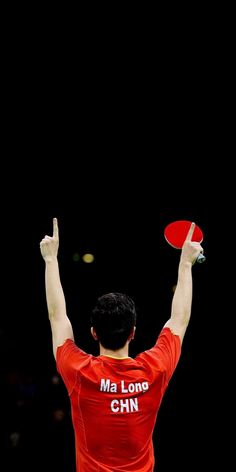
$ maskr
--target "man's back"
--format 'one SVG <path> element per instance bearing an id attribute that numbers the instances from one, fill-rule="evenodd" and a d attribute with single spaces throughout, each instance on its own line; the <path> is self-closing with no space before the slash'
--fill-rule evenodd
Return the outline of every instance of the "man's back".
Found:
<path id="1" fill-rule="evenodd" d="M 127 357 L 122 359 L 103 355 L 96 357 L 87 354 L 78 348 L 72 340 L 68 340 L 57 349 L 57 368 L 64 381 L 70 396 L 75 437 L 77 472 L 109 471 L 136 472 L 152 472 L 154 468 L 154 460 L 152 436 L 158 410 L 165 391 L 179 359 L 181 346 L 179 337 L 172 334 L 168 328 L 164 328 L 158 338 L 156 345 L 151 349 L 140 354 L 134 359 Z"/>

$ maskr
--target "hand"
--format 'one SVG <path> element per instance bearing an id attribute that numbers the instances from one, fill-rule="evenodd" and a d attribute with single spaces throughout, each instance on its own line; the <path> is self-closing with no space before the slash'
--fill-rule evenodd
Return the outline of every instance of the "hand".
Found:
<path id="1" fill-rule="evenodd" d="M 190 229 L 189 230 L 182 248 L 181 257 L 181 262 L 189 262 L 192 264 L 194 264 L 197 258 L 200 253 L 203 253 L 203 249 L 200 243 L 196 241 L 192 241 L 192 237 L 195 227 L 195 223 L 191 223 Z"/>
<path id="2" fill-rule="evenodd" d="M 58 251 L 59 245 L 59 234 L 57 218 L 53 218 L 53 236 L 51 237 L 47 235 L 45 235 L 45 236 L 40 243 L 40 248 L 41 254 L 45 261 L 48 261 L 57 258 Z"/>

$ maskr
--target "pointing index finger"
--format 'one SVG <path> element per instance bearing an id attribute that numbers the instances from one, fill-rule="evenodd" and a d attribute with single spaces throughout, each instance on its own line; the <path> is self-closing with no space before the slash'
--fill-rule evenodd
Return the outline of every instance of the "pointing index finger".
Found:
<path id="1" fill-rule="evenodd" d="M 193 221 L 190 226 L 189 230 L 186 237 L 186 240 L 191 241 L 192 237 L 195 227 L 195 223 Z"/>
<path id="2" fill-rule="evenodd" d="M 57 218 L 53 218 L 53 237 L 58 238 L 59 232 L 58 227 L 58 223 Z"/>

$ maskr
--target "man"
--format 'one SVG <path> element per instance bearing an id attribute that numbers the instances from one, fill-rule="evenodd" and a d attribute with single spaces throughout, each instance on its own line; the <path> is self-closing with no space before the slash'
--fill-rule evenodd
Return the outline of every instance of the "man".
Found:
<path id="1" fill-rule="evenodd" d="M 65 299 L 60 279 L 58 260 L 59 236 L 57 219 L 53 218 L 53 237 L 45 236 L 40 244 L 41 253 L 45 263 L 46 298 L 52 333 L 53 351 L 58 371 L 64 382 L 70 397 L 73 426 L 75 435 L 76 466 L 78 472 L 154 472 L 154 453 L 152 436 L 158 411 L 168 384 L 180 357 L 182 343 L 191 314 L 192 294 L 192 267 L 202 249 L 200 243 L 191 241 L 195 225 L 192 223 L 182 249 L 179 263 L 177 284 L 173 297 L 170 317 L 159 334 L 155 346 L 133 358 L 129 357 L 129 344 L 135 335 L 136 313 L 133 300 L 126 295 L 118 293 L 106 294 L 99 298 L 97 304 L 92 313 L 92 323 L 91 332 L 94 339 L 99 341 L 100 356 L 89 355 L 76 346 L 71 323 L 67 315 Z"/>

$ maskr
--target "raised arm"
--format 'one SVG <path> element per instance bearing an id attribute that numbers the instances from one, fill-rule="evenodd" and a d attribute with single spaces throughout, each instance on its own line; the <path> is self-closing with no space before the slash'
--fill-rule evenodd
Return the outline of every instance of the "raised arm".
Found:
<path id="1" fill-rule="evenodd" d="M 66 312 L 66 304 L 63 290 L 60 279 L 58 260 L 59 234 L 57 218 L 53 218 L 53 236 L 51 237 L 46 235 L 40 243 L 41 254 L 45 262 L 45 281 L 46 297 L 48 312 L 52 332 L 53 350 L 54 356 L 56 359 L 56 351 L 58 346 L 63 344 L 66 339 L 74 339 L 72 326 Z"/>
<path id="2" fill-rule="evenodd" d="M 165 325 L 165 326 L 170 328 L 173 333 L 179 336 L 182 342 L 191 316 L 192 296 L 192 287 L 193 283 L 192 278 L 192 267 L 198 256 L 203 250 L 199 242 L 191 241 L 195 226 L 195 223 L 192 223 L 182 248 L 178 270 L 178 276 L 177 283 L 172 301 L 171 312 L 171 316 Z"/>

